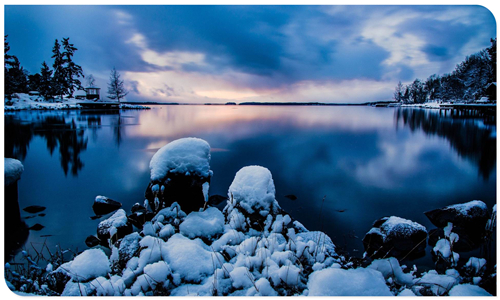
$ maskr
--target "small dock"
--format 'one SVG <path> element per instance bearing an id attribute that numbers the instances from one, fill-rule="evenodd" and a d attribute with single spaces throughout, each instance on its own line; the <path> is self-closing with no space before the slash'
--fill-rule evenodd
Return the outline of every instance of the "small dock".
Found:
<path id="1" fill-rule="evenodd" d="M 90 102 L 84 101 L 86 102 L 82 102 L 76 103 L 82 106 L 82 108 L 87 109 L 119 109 L 119 102 L 106 102 L 102 101 Z"/>

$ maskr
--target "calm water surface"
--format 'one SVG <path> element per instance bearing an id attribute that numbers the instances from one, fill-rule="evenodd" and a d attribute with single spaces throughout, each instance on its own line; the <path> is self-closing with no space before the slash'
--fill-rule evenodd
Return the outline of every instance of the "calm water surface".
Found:
<path id="1" fill-rule="evenodd" d="M 149 180 L 149 162 L 154 153 L 165 144 L 179 138 L 192 136 L 204 139 L 212 146 L 211 168 L 214 173 L 209 193 L 225 195 L 237 171 L 247 165 L 263 165 L 272 171 L 277 193 L 276 197 L 282 207 L 311 230 L 322 230 L 331 236 L 335 244 L 358 256 L 364 251 L 361 240 L 376 219 L 393 215 L 414 220 L 430 229 L 434 228 L 422 212 L 448 205 L 480 199 L 491 208 L 496 202 L 496 126 L 480 119 L 452 118 L 449 114 L 433 110 L 364 107 L 246 106 L 155 106 L 149 111 L 125 111 L 109 114 L 89 111 L 33 112 L 26 111 L 5 114 L 5 156 L 18 158 L 23 162 L 25 170 L 19 183 L 19 202 L 21 208 L 31 205 L 46 205 L 46 216 L 26 219 L 28 226 L 39 223 L 45 226 L 41 231 L 31 231 L 28 243 L 41 244 L 46 240 L 48 245 L 85 249 L 84 239 L 95 232 L 99 220 L 89 220 L 93 213 L 91 206 L 96 195 L 104 195 L 123 203 L 123 208 L 128 212 L 135 202 L 142 203 Z M 284 196 L 290 193 L 298 197 L 293 201 Z"/>

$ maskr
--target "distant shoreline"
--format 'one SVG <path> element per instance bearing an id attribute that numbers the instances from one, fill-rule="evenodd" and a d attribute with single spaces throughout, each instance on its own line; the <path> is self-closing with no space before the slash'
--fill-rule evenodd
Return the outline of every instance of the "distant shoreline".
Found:
<path id="1" fill-rule="evenodd" d="M 223 106 L 227 105 L 228 106 L 368 106 L 378 104 L 384 104 L 397 103 L 392 101 L 367 102 L 363 103 L 332 103 L 310 102 L 248 102 L 236 103 L 232 102 L 224 103 L 181 103 L 173 102 L 169 103 L 151 102 L 122 101 L 121 103 L 125 104 L 138 105 L 192 105 Z"/>

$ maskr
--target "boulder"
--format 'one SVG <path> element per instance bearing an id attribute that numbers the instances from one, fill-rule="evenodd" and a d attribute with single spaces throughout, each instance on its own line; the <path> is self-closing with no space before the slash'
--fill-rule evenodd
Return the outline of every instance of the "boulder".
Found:
<path id="1" fill-rule="evenodd" d="M 266 227 L 265 223 L 269 215 L 273 218 L 283 212 L 275 198 L 275 188 L 271 173 L 267 168 L 259 166 L 248 166 L 242 168 L 237 172 L 233 181 L 229 188 L 227 204 L 223 211 L 227 222 L 236 228 L 246 230 L 251 228 L 256 230 L 261 231 Z"/>
<path id="2" fill-rule="evenodd" d="M 210 146 L 206 141 L 196 138 L 182 138 L 169 143 L 157 151 L 150 161 L 151 180 L 146 190 L 145 195 L 150 208 L 155 212 L 169 206 L 176 201 L 187 214 L 192 211 L 196 211 L 205 206 L 208 197 L 208 191 L 212 172 L 209 165 L 210 159 Z"/>
<path id="3" fill-rule="evenodd" d="M 469 202 L 450 206 L 425 212 L 425 214 L 428 218 L 437 228 L 445 228 L 449 222 L 453 224 L 454 232 L 459 233 L 455 230 L 460 230 L 462 235 L 466 234 L 470 236 L 474 239 L 474 236 L 482 236 L 489 217 L 489 213 L 486 204 L 483 202 L 478 200 L 474 200 Z M 459 234 L 460 238 L 463 237 Z"/>
<path id="4" fill-rule="evenodd" d="M 405 258 L 412 259 L 418 258 L 425 255 L 427 232 L 426 228 L 422 225 L 413 221 L 394 216 L 382 218 L 374 222 L 373 226 L 363 239 L 363 244 L 367 255 L 372 258 L 395 257 L 399 259 Z"/>
<path id="5" fill-rule="evenodd" d="M 101 245 L 109 247 L 108 240 L 113 244 L 118 240 L 131 233 L 132 233 L 133 229 L 131 223 L 129 222 L 125 212 L 123 209 L 120 209 L 107 219 L 99 223 L 97 230 L 97 238 L 101 241 Z"/>
<path id="6" fill-rule="evenodd" d="M 100 244 L 101 241 L 96 237 L 92 235 L 91 235 L 86 238 L 85 243 L 87 246 L 91 248 L 96 246 Z"/>
<path id="7" fill-rule="evenodd" d="M 117 210 L 121 208 L 122 204 L 121 203 L 104 196 L 103 196 L 98 195 L 95 199 L 92 207 L 95 214 L 98 215 L 105 215 Z"/>

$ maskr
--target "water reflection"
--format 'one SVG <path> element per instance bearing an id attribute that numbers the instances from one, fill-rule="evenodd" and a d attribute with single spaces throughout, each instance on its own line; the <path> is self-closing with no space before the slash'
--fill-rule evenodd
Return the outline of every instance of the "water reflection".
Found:
<path id="1" fill-rule="evenodd" d="M 483 116 L 483 115 L 472 114 L 456 115 L 452 110 L 427 110 L 407 108 L 403 108 L 395 111 L 395 118 L 396 126 L 400 121 L 412 131 L 421 130 L 429 135 L 435 135 L 445 138 L 460 156 L 474 162 L 478 167 L 478 173 L 484 180 L 488 180 L 495 167 L 496 159 L 496 131 L 494 127 L 484 124 L 495 124 L 494 115 Z"/>
<path id="2" fill-rule="evenodd" d="M 77 176 L 84 165 L 80 157 L 82 152 L 86 150 L 87 146 L 88 140 L 85 136 L 85 128 L 76 124 L 76 118 L 72 117 L 67 122 L 65 114 L 39 114 L 32 115 L 33 119 L 22 119 L 15 115 L 5 115 L 5 156 L 25 160 L 31 140 L 37 136 L 41 137 L 45 139 L 47 148 L 51 155 L 57 147 L 59 147 L 60 163 L 65 175 L 70 171 L 73 176 Z"/>

